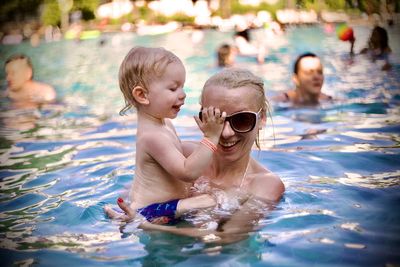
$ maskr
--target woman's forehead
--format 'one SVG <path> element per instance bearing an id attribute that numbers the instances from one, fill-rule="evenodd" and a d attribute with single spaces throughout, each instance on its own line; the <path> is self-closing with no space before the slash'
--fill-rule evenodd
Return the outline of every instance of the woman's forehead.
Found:
<path id="1" fill-rule="evenodd" d="M 222 109 L 249 109 L 257 105 L 259 95 L 256 90 L 256 89 L 249 86 L 245 86 L 236 88 L 227 88 L 223 86 L 210 86 L 204 89 L 202 100 L 202 106 L 213 106 L 218 107 Z"/>

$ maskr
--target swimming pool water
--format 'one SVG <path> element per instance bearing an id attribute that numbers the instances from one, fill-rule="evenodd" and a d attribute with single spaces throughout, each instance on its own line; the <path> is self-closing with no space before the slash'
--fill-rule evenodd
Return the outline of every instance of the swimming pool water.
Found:
<path id="1" fill-rule="evenodd" d="M 298 266 L 382 266 L 399 265 L 400 225 L 399 204 L 400 165 L 399 148 L 400 56 L 398 24 L 389 31 L 394 69 L 386 73 L 362 56 L 348 58 L 349 45 L 324 32 L 321 26 L 289 28 L 278 44 L 270 47 L 266 64 L 259 66 L 250 59 L 238 59 L 238 65 L 249 69 L 265 79 L 267 95 L 271 96 L 292 86 L 290 75 L 294 58 L 302 52 L 313 51 L 321 57 L 325 67 L 325 82 L 323 90 L 337 99 L 334 104 L 327 104 L 315 109 L 290 109 L 285 106 L 274 106 L 272 120 L 263 131 L 262 151 L 254 150 L 253 156 L 274 172 L 280 175 L 286 186 L 286 193 L 276 209 L 263 220 L 263 227 L 242 241 L 217 248 L 211 243 L 203 243 L 196 239 L 155 232 L 144 232 L 131 227 L 120 229 L 120 224 L 107 219 L 102 210 L 104 204 L 114 202 L 130 183 L 134 172 L 136 118 L 134 113 L 122 117 L 117 114 L 123 105 L 117 79 L 118 66 L 132 45 L 163 46 L 177 54 L 187 67 L 186 104 L 175 122 L 180 137 L 185 140 L 199 140 L 200 134 L 192 117 L 199 110 L 198 99 L 203 82 L 216 71 L 214 49 L 223 42 L 231 40 L 231 34 L 207 30 L 199 43 L 192 43 L 190 30 L 156 36 L 138 36 L 132 33 L 103 34 L 104 46 L 97 39 L 80 42 L 66 41 L 42 44 L 34 49 L 28 43 L 1 47 L 2 63 L 12 53 L 23 52 L 32 57 L 35 68 L 35 77 L 56 87 L 60 102 L 42 110 L 21 112 L 9 110 L 9 104 L 2 99 L 2 116 L 10 119 L 23 118 L 24 129 L 15 129 L 3 124 L 1 130 L 0 163 L 0 256 L 3 266 L 19 265 L 60 266 Z M 357 52 L 366 42 L 370 29 L 360 26 L 355 28 Z M 3 72 L 0 77 L 5 89 L 5 78 Z M 316 135 L 306 134 L 312 130 L 321 132 Z"/>

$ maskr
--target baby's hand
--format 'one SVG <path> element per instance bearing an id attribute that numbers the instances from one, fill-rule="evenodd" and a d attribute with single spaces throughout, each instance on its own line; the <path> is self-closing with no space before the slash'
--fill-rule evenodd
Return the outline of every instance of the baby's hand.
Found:
<path id="1" fill-rule="evenodd" d="M 201 130 L 204 134 L 204 136 L 208 138 L 212 141 L 217 143 L 222 132 L 222 131 L 226 117 L 226 112 L 221 112 L 220 109 L 212 107 L 204 108 L 203 107 L 201 114 L 201 120 L 199 117 L 195 116 L 195 118 L 196 122 Z"/>

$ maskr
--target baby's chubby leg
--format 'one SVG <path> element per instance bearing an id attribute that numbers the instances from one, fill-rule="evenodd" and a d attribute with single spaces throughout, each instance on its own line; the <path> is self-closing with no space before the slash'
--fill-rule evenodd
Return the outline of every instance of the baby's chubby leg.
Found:
<path id="1" fill-rule="evenodd" d="M 217 203 L 215 199 L 211 196 L 207 194 L 204 194 L 196 196 L 179 200 L 177 207 L 176 213 L 176 217 L 178 217 L 187 212 L 190 211 L 197 209 L 204 209 L 214 207 Z"/>

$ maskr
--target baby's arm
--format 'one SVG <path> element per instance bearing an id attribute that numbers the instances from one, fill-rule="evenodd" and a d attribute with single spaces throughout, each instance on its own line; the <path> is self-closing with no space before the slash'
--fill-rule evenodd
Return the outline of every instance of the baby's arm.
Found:
<path id="1" fill-rule="evenodd" d="M 197 141 L 188 141 L 186 140 L 181 142 L 182 145 L 183 155 L 186 157 L 190 156 L 200 143 Z"/>
<path id="2" fill-rule="evenodd" d="M 198 145 L 188 157 L 184 155 L 183 147 L 177 147 L 164 134 L 156 133 L 148 134 L 146 140 L 142 140 L 140 143 L 154 160 L 158 162 L 172 177 L 188 182 L 192 182 L 196 179 L 201 176 L 205 169 L 209 166 L 213 154 L 216 149 L 223 127 L 226 116 L 226 112 L 222 112 L 216 108 L 210 107 L 204 109 L 202 115 L 202 121 L 197 117 L 194 118 L 204 134 L 204 138 L 200 145 Z"/>
<path id="3" fill-rule="evenodd" d="M 204 137 L 200 143 L 194 150 L 186 159 L 184 163 L 184 168 L 191 173 L 191 181 L 193 181 L 202 175 L 204 171 L 209 165 L 212 159 L 212 154 L 216 151 L 219 140 L 224 124 L 226 116 L 226 112 L 222 112 L 217 108 L 210 107 L 202 109 L 202 120 L 196 116 L 195 120 L 204 135 Z"/>

